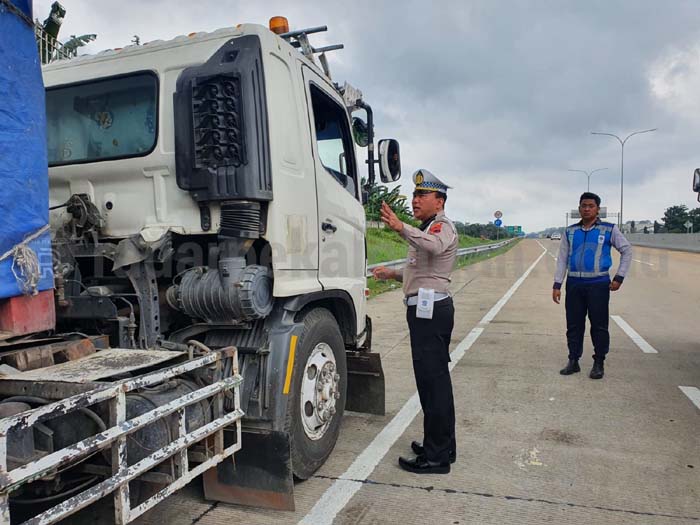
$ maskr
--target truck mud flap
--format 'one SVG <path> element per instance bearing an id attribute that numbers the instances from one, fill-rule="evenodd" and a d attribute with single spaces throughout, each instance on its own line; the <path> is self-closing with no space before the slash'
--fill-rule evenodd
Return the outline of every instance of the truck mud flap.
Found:
<path id="1" fill-rule="evenodd" d="M 346 352 L 347 363 L 348 383 L 346 410 L 381 415 L 385 415 L 385 380 L 381 363 L 381 358 L 378 353 L 366 352 Z"/>
<path id="2" fill-rule="evenodd" d="M 225 461 L 205 473 L 203 477 L 204 493 L 206 500 L 279 510 L 295 510 L 294 501 L 294 486 L 289 433 L 277 431 L 244 429 L 242 433 L 243 449 L 236 454 L 234 461 Z"/>

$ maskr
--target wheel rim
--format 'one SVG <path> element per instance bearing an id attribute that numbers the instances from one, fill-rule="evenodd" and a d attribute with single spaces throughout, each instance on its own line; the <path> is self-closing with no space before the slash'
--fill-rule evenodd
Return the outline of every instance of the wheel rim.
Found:
<path id="1" fill-rule="evenodd" d="M 328 344 L 321 342 L 314 347 L 304 367 L 301 389 L 301 417 L 305 434 L 312 440 L 318 440 L 322 438 L 328 429 L 336 412 L 336 402 L 340 395 L 340 380 L 333 351 Z"/>

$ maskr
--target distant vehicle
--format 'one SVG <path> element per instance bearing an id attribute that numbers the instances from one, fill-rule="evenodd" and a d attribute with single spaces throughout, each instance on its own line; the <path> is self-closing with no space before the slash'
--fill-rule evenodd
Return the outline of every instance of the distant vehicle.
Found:
<path id="1" fill-rule="evenodd" d="M 561 234 L 557 232 L 553 233 L 552 233 L 550 238 L 553 240 L 561 240 Z"/>

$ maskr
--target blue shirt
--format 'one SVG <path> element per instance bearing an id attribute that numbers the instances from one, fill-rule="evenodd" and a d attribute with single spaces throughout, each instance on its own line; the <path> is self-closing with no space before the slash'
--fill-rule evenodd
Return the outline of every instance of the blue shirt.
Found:
<path id="1" fill-rule="evenodd" d="M 614 280 L 622 282 L 630 266 L 632 258 L 632 247 L 615 224 L 602 222 L 599 218 L 588 228 L 584 228 L 582 221 L 578 223 L 568 227 L 561 240 L 553 288 L 559 289 L 567 272 L 569 281 L 591 283 L 609 280 L 608 271 L 612 265 L 610 248 L 614 247 L 621 255 L 621 261 Z"/>

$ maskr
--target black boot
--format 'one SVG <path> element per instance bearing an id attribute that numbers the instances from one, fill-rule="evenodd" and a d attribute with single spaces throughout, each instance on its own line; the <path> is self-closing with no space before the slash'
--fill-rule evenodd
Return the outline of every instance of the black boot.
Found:
<path id="1" fill-rule="evenodd" d="M 570 358 L 566 367 L 560 370 L 560 374 L 563 375 L 570 375 L 575 373 L 580 372 L 580 367 L 578 361 Z"/>
<path id="2" fill-rule="evenodd" d="M 603 360 L 594 360 L 594 364 L 590 372 L 589 377 L 592 379 L 599 379 L 603 378 L 604 374 L 604 364 Z"/>

